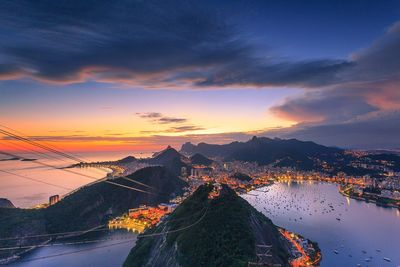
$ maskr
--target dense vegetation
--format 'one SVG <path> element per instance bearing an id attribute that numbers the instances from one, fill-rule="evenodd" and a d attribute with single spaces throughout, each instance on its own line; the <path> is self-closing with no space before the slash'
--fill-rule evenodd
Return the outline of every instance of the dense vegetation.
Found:
<path id="1" fill-rule="evenodd" d="M 155 228 L 154 232 L 161 231 L 165 226 L 170 231 L 190 227 L 186 230 L 168 234 L 164 244 L 160 247 L 159 242 L 151 241 L 155 237 L 146 237 L 140 238 L 136 245 L 132 250 L 123 267 L 142 266 L 144 262 L 149 263 L 149 258 L 154 251 L 161 250 L 161 254 L 168 254 L 177 246 L 177 252 L 174 256 L 177 263 L 181 266 L 247 266 L 248 262 L 257 260 L 255 248 L 256 238 L 251 219 L 253 215 L 269 233 L 274 236 L 275 240 L 279 239 L 277 230 L 271 222 L 253 208 L 228 187 L 224 187 L 220 197 L 210 200 L 206 199 L 213 186 L 202 186 L 189 198 L 180 205 L 167 221 Z M 275 250 L 281 253 L 276 253 L 282 262 L 287 262 L 287 253 L 280 243 L 274 243 Z M 148 265 L 162 266 L 161 262 L 153 262 Z M 147 260 L 143 259 L 147 254 Z"/>
<path id="2" fill-rule="evenodd" d="M 118 216 L 125 212 L 130 208 L 137 207 L 142 204 L 152 205 L 156 205 L 163 202 L 167 202 L 173 197 L 182 193 L 184 188 L 187 184 L 163 167 L 149 167 L 140 170 L 129 176 L 129 178 L 151 186 L 154 188 L 153 190 L 120 178 L 112 180 L 113 182 L 129 186 L 152 192 L 154 194 L 147 194 L 120 187 L 103 182 L 101 182 L 84 187 L 70 195 L 64 198 L 59 202 L 45 209 L 12 209 L 0 208 L 0 236 L 4 238 L 49 233 L 85 230 L 105 224 L 110 216 Z M 19 240 L 12 240 L 5 245 L 14 245 L 18 244 Z M 24 242 L 24 244 L 34 243 L 38 243 L 36 239 Z"/>
<path id="3" fill-rule="evenodd" d="M 114 182 L 152 192 L 154 194 L 147 194 L 120 187 L 103 182 L 86 187 L 65 198 L 60 202 L 46 209 L 47 228 L 49 232 L 55 232 L 69 230 L 74 230 L 87 229 L 105 223 L 109 216 L 118 216 L 125 212 L 130 208 L 137 207 L 142 204 L 153 205 L 169 201 L 169 199 L 181 193 L 186 183 L 181 180 L 162 167 L 149 167 L 140 170 L 129 176 L 129 178 L 151 186 L 155 188 L 154 190 L 148 188 L 131 182 L 121 178 L 113 180 Z"/>
<path id="4" fill-rule="evenodd" d="M 3 238 L 18 236 L 31 235 L 36 235 L 45 233 L 45 223 L 44 214 L 41 210 L 36 210 L 13 208 L 0 208 L 0 237 Z M 26 245 L 37 244 L 46 240 L 42 238 L 32 238 L 34 239 L 12 240 L 0 240 L 0 246 L 2 247 L 22 245 Z M 5 258 L 10 256 L 14 253 L 19 251 L 6 250 L 0 252 L 0 259 Z"/>

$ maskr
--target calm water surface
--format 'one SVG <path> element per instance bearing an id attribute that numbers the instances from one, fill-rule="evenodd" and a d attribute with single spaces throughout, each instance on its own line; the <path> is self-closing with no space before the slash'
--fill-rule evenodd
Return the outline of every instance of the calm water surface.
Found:
<path id="1" fill-rule="evenodd" d="M 104 178 L 109 170 L 105 169 L 101 170 L 93 168 L 76 168 L 72 171 L 90 176 L 95 179 L 92 179 L 61 170 L 43 166 L 35 162 L 25 161 L 17 161 L 0 161 L 0 169 L 9 172 L 58 185 L 67 189 L 37 182 L 6 173 L 0 172 L 0 198 L 6 198 L 12 201 L 15 206 L 22 208 L 28 208 L 42 203 L 46 203 L 51 195 L 59 194 L 61 196 L 79 187 L 92 182 L 96 179 Z M 117 160 L 130 155 L 138 157 L 149 156 L 151 153 L 130 153 L 126 151 L 98 152 L 74 153 L 73 155 L 89 162 L 100 161 Z M 39 161 L 46 164 L 61 168 L 76 163 L 66 158 L 60 159 L 49 158 L 43 157 L 39 157 Z M 27 158 L 38 158 L 38 154 L 26 153 L 14 153 L 20 156 Z M 5 158 L 9 158 L 8 156 L 0 155 L 0 159 Z"/>
<path id="2" fill-rule="evenodd" d="M 136 242 L 136 234 L 122 230 L 118 230 L 95 236 L 93 236 L 88 240 L 103 239 L 107 240 L 98 243 L 75 245 L 67 245 L 47 247 L 37 249 L 24 256 L 19 262 L 15 262 L 6 266 L 15 267 L 97 267 L 117 267 L 121 266 Z"/>
<path id="3" fill-rule="evenodd" d="M 396 209 L 379 207 L 372 203 L 368 203 L 347 198 L 339 194 L 337 185 L 324 183 L 293 183 L 277 183 L 272 186 L 253 191 L 243 197 L 257 209 L 268 217 L 277 225 L 302 235 L 318 243 L 322 251 L 322 258 L 321 266 L 331 267 L 342 266 L 356 266 L 360 264 L 364 266 L 387 266 L 393 267 L 400 266 L 400 212 Z M 384 257 L 390 258 L 392 262 L 385 262 Z M 334 254 L 334 250 L 338 250 L 338 254 Z"/>

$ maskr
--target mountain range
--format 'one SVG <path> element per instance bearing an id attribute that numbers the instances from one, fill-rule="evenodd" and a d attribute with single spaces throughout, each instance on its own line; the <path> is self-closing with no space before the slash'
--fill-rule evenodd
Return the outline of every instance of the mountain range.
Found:
<path id="1" fill-rule="evenodd" d="M 296 167 L 300 169 L 312 169 L 315 164 L 315 159 L 321 159 L 329 161 L 334 159 L 343 155 L 344 150 L 333 147 L 328 147 L 311 142 L 300 141 L 295 139 L 274 139 L 263 137 L 254 137 L 246 142 L 234 142 L 222 145 L 202 143 L 195 145 L 189 142 L 182 145 L 180 152 L 186 155 L 202 154 L 207 157 L 218 158 L 227 161 L 237 160 L 239 161 L 256 162 L 261 165 L 274 164 L 277 166 L 285 166 Z"/>

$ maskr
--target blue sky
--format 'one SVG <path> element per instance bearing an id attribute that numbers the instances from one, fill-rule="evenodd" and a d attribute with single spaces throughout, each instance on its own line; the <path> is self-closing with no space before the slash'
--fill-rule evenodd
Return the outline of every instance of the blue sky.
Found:
<path id="1" fill-rule="evenodd" d="M 400 47 L 400 1 L 273 1 L 121 1 L 117 3 L 106 1 L 18 1 L 0 2 L 0 122 L 33 136 L 76 149 L 100 147 L 126 149 L 163 146 L 169 143 L 177 146 L 184 141 L 209 141 L 218 143 L 236 140 L 244 140 L 255 134 L 315 140 L 324 144 L 360 148 L 400 148 L 398 137 L 400 129 L 391 127 L 399 119 L 400 99 L 399 86 L 400 66 L 398 62 Z M 339 131 L 344 128 L 353 134 L 347 136 L 331 135 L 325 139 L 327 127 Z M 365 125 L 373 125 L 382 132 L 369 135 Z M 143 114 L 158 113 L 158 118 L 149 119 Z"/>

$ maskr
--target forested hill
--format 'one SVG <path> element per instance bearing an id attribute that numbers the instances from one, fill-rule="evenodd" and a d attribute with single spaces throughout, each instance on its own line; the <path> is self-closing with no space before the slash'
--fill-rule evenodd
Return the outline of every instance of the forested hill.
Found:
<path id="1" fill-rule="evenodd" d="M 144 193 L 113 185 L 103 181 L 82 188 L 61 200 L 57 203 L 47 208 L 43 209 L 0 208 L 0 236 L 3 238 L 13 238 L 28 235 L 37 235 L 48 234 L 71 231 L 78 231 L 85 230 L 105 224 L 110 217 L 118 216 L 128 211 L 128 209 L 138 207 L 143 204 L 150 205 L 156 205 L 163 202 L 167 202 L 172 198 L 183 193 L 183 188 L 188 185 L 164 167 L 156 166 L 158 167 L 149 167 L 139 170 L 128 176 L 128 179 L 134 180 L 152 187 L 152 189 L 127 180 L 122 178 L 113 179 L 112 182 L 131 187 L 133 187 L 153 193 L 151 194 Z M 0 241 L 1 246 L 29 245 L 44 242 L 47 238 L 32 238 L 30 239 L 19 239 Z M 0 253 L 0 259 L 12 255 L 14 251 L 11 250 Z"/>
<path id="2" fill-rule="evenodd" d="M 143 234 L 147 234 L 173 231 L 169 234 L 149 237 L 140 237 L 136 245 L 132 250 L 125 262 L 124 267 L 153 266 L 186 266 L 190 267 L 197 266 L 248 266 L 248 262 L 257 261 L 256 252 L 256 244 L 272 244 L 273 248 L 271 252 L 273 256 L 268 259 L 269 263 L 281 264 L 281 266 L 288 266 L 288 245 L 271 221 L 260 213 L 228 187 L 224 186 L 219 196 L 213 199 L 208 199 L 209 194 L 214 188 L 210 185 L 205 185 L 198 188 L 193 195 L 183 202 L 168 219 L 156 227 Z"/>

